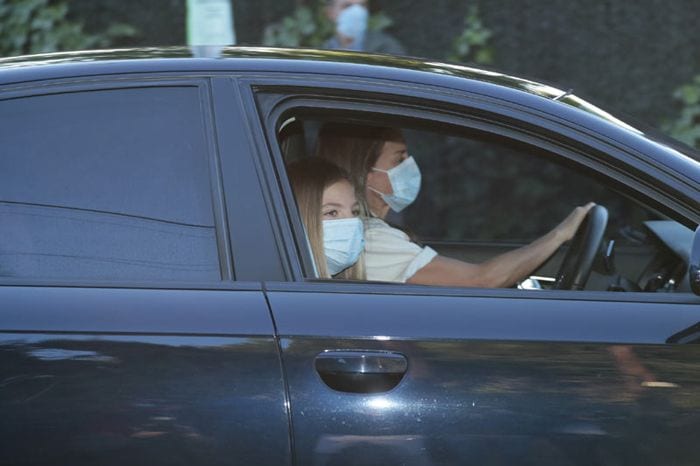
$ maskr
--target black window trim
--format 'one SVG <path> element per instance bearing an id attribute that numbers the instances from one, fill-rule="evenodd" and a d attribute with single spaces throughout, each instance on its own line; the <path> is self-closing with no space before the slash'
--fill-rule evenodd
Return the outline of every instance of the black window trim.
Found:
<path id="1" fill-rule="evenodd" d="M 306 248 L 299 248 L 299 238 L 306 238 L 303 234 L 303 227 L 298 220 L 300 218 L 291 194 L 291 188 L 286 180 L 286 176 L 278 178 L 276 174 L 279 167 L 283 167 L 283 158 L 279 150 L 276 138 L 270 139 L 265 121 L 259 113 L 256 97 L 247 79 L 236 79 L 240 90 L 244 111 L 247 115 L 256 166 L 266 203 L 268 207 L 267 212 L 270 217 L 270 221 L 284 274 L 285 280 L 296 281 L 303 280 L 305 275 L 304 270 L 313 270 L 313 261 L 305 258 L 301 263 L 298 259 L 306 257 Z M 285 206 L 281 210 L 278 206 Z"/>
<path id="2" fill-rule="evenodd" d="M 547 301 L 569 301 L 608 302 L 695 305 L 700 304 L 700 298 L 691 293 L 655 293 L 633 292 L 585 291 L 555 290 L 523 290 L 512 288 L 487 288 L 445 287 L 428 285 L 404 284 L 385 282 L 361 282 L 330 279 L 306 279 L 302 282 L 265 282 L 265 291 L 271 292 L 318 293 L 329 293 L 375 295 L 389 295 L 396 294 L 412 296 L 432 296 L 466 298 L 521 299 L 526 298 Z"/>

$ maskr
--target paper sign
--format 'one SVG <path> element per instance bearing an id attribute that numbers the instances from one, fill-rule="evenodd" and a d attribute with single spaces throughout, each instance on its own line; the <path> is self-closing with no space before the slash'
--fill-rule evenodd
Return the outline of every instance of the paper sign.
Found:
<path id="1" fill-rule="evenodd" d="M 235 44 L 235 35 L 233 21 L 233 14 L 231 0 L 187 0 L 187 45 L 231 45 Z"/>

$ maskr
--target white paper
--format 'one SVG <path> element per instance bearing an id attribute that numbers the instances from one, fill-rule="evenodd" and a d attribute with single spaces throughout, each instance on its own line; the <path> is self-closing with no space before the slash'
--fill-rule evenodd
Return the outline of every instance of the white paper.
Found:
<path id="1" fill-rule="evenodd" d="M 188 45 L 231 45 L 235 44 L 235 36 L 231 0 L 187 0 L 187 41 Z"/>

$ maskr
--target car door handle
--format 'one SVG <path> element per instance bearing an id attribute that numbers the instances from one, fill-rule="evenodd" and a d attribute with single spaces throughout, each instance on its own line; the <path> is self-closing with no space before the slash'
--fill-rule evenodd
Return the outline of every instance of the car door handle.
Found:
<path id="1" fill-rule="evenodd" d="M 406 372 L 408 365 L 406 357 L 399 353 L 375 351 L 325 351 L 317 356 L 315 360 L 315 367 L 323 382 L 331 388 L 337 391 L 353 393 L 376 393 L 389 391 L 398 385 Z"/>

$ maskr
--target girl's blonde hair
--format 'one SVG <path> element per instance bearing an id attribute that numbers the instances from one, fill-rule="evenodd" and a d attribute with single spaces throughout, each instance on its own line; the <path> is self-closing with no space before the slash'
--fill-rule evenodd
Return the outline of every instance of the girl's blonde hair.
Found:
<path id="1" fill-rule="evenodd" d="M 288 166 L 287 171 L 312 251 L 319 278 L 331 278 L 328 271 L 323 242 L 323 229 L 321 209 L 324 190 L 339 181 L 347 181 L 354 186 L 347 173 L 341 168 L 327 160 L 316 157 L 308 157 L 294 162 Z M 364 253 L 354 265 L 334 276 L 334 278 L 365 280 Z"/>

